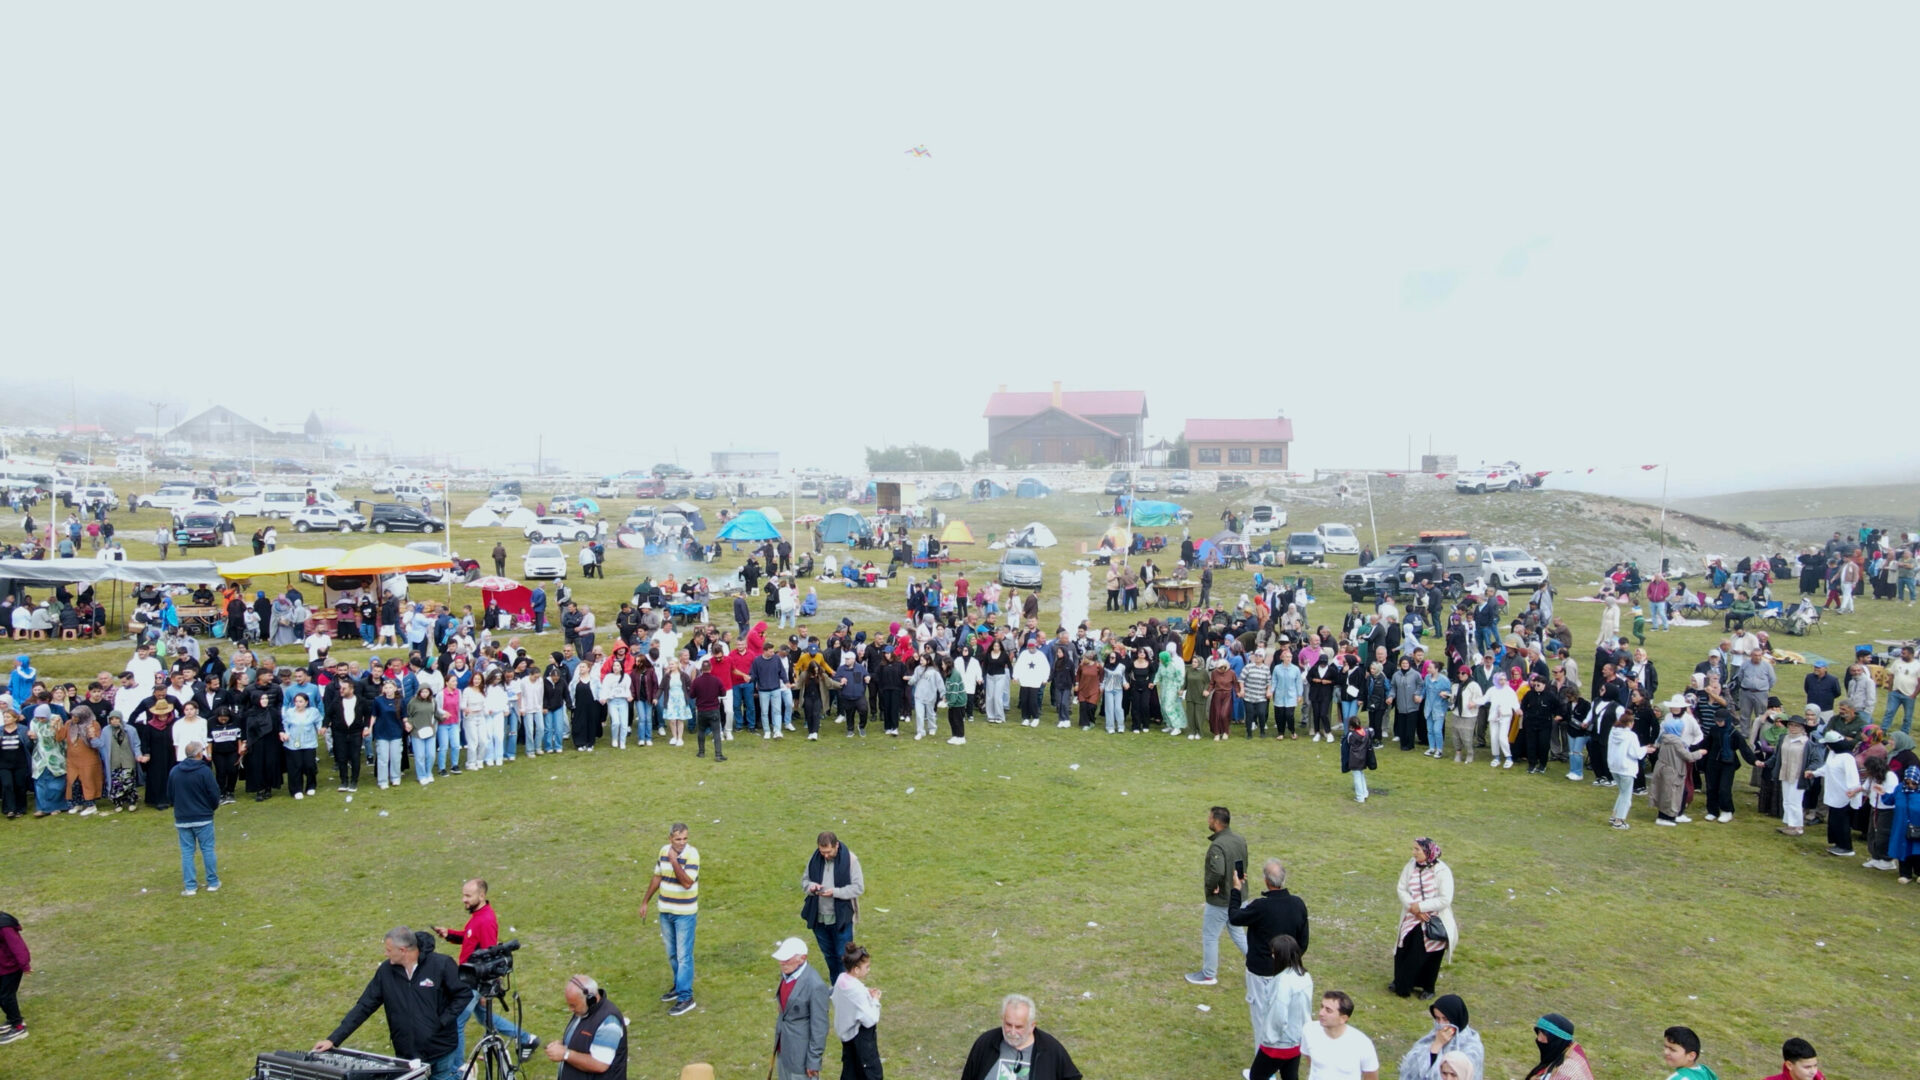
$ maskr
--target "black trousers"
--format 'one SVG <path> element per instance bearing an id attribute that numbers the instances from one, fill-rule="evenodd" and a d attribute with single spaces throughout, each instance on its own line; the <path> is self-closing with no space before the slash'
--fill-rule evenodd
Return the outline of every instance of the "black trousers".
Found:
<path id="1" fill-rule="evenodd" d="M 1827 806 L 1827 833 L 1830 847 L 1845 851 L 1852 851 L 1853 841 L 1849 807 L 1843 806 L 1836 808 Z"/>
<path id="2" fill-rule="evenodd" d="M 1251 738 L 1256 726 L 1263 737 L 1266 732 L 1269 714 L 1269 701 L 1264 698 L 1258 701 L 1242 699 L 1243 720 L 1247 735 Z"/>
<path id="3" fill-rule="evenodd" d="M 1106 611 L 1116 611 L 1119 607 L 1119 590 L 1116 588 L 1107 590 Z"/>
<path id="4" fill-rule="evenodd" d="M 1430 951 L 1425 950 L 1425 933 L 1421 926 L 1415 925 L 1401 940 L 1394 954 L 1394 985 L 1398 994 L 1404 997 L 1411 993 L 1434 990 L 1445 951 Z"/>
<path id="5" fill-rule="evenodd" d="M 340 784 L 357 787 L 363 756 L 363 740 L 360 729 L 356 728 L 345 734 L 335 733 L 333 741 L 333 756 Z"/>
<path id="6" fill-rule="evenodd" d="M 842 1063 L 841 1080 L 883 1080 L 882 1065 L 877 1046 L 877 1028 L 861 1026 L 853 1039 L 842 1042 Z"/>
<path id="7" fill-rule="evenodd" d="M 1079 726 L 1083 729 L 1093 726 L 1097 707 L 1096 703 L 1081 701 L 1079 705 Z"/>
<path id="8" fill-rule="evenodd" d="M 1521 738 L 1524 743 L 1528 762 L 1531 768 L 1545 769 L 1550 761 L 1550 749 L 1551 725 L 1544 723 L 1528 726 L 1523 723 Z"/>
<path id="9" fill-rule="evenodd" d="M 711 733 L 714 741 L 715 761 L 725 761 L 721 736 L 724 722 L 724 712 L 720 710 L 703 711 L 697 713 L 695 718 L 697 751 L 697 756 L 704 756 L 707 736 Z"/>
<path id="10" fill-rule="evenodd" d="M 1041 688 L 1021 686 L 1019 690 L 1019 705 L 1022 720 L 1038 720 L 1041 714 L 1043 701 Z"/>
<path id="11" fill-rule="evenodd" d="M 879 702 L 879 717 L 886 731 L 896 730 L 899 724 L 902 695 L 896 691 L 881 690 Z"/>
<path id="12" fill-rule="evenodd" d="M 217 783 L 222 797 L 231 798 L 234 794 L 239 772 L 239 756 L 237 747 L 228 752 L 215 751 L 212 756 Z"/>
<path id="13" fill-rule="evenodd" d="M 4 1012 L 5 1021 L 10 1025 L 17 1026 L 24 1024 L 18 1005 L 18 991 L 24 972 L 14 972 L 0 976 L 0 1012 Z"/>
<path id="14" fill-rule="evenodd" d="M 1402 751 L 1409 751 L 1413 749 L 1420 734 L 1421 713 L 1417 711 L 1402 711 L 1395 709 L 1394 732 Z"/>
<path id="15" fill-rule="evenodd" d="M 1724 813 L 1731 814 L 1734 810 L 1732 791 L 1733 782 L 1738 766 L 1738 762 L 1708 762 L 1706 769 L 1706 795 L 1707 813 L 1710 817 Z"/>
<path id="16" fill-rule="evenodd" d="M 965 738 L 965 722 L 968 710 L 963 706 L 950 706 L 948 710 L 949 727 L 953 737 L 960 738 Z"/>
<path id="17" fill-rule="evenodd" d="M 1153 690 L 1130 690 L 1128 705 L 1128 731 L 1147 731 L 1152 723 L 1155 700 Z"/>
<path id="18" fill-rule="evenodd" d="M 802 695 L 802 707 L 807 733 L 812 734 L 817 734 L 819 730 L 820 714 L 820 696 L 818 692 L 812 689 L 806 689 Z"/>
<path id="19" fill-rule="evenodd" d="M 1277 1075 L 1283 1080 L 1298 1080 L 1301 1058 L 1297 1055 L 1290 1058 L 1273 1058 L 1256 1052 L 1250 1071 L 1251 1080 L 1268 1080 Z"/>
<path id="20" fill-rule="evenodd" d="M 1276 736 L 1290 736 L 1296 734 L 1296 706 L 1275 706 L 1275 730 Z"/>
<path id="21" fill-rule="evenodd" d="M 30 772 L 27 766 L 23 765 L 16 768 L 0 769 L 0 811 L 9 814 L 22 814 L 26 812 L 26 796 L 32 791 Z"/>
<path id="22" fill-rule="evenodd" d="M 1325 694 L 1311 694 L 1309 698 L 1311 734 L 1326 735 L 1331 733 L 1330 718 L 1332 699 L 1330 692 Z"/>
<path id="23" fill-rule="evenodd" d="M 297 793 L 315 789 L 317 785 L 317 751 L 313 748 L 305 749 L 288 749 L 287 754 L 287 765 L 290 789 Z"/>

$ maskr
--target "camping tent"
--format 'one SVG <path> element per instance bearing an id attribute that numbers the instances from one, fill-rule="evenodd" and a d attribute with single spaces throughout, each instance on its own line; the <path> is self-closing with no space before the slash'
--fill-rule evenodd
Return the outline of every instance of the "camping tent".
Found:
<path id="1" fill-rule="evenodd" d="M 780 534 L 761 512 L 756 510 L 747 510 L 739 513 L 724 525 L 717 534 L 717 539 L 731 541 L 757 541 L 778 539 Z"/>
<path id="2" fill-rule="evenodd" d="M 774 507 L 769 506 L 758 507 L 758 512 L 764 516 L 768 522 L 776 526 L 784 522 L 784 515 Z"/>
<path id="3" fill-rule="evenodd" d="M 864 517 L 849 507 L 844 506 L 831 511 L 822 518 L 819 527 L 823 543 L 850 543 L 857 538 L 870 533 L 870 526 Z"/>
<path id="4" fill-rule="evenodd" d="M 500 524 L 506 527 L 522 529 L 537 522 L 537 517 L 533 509 L 524 506 L 514 509 L 502 517 Z"/>
<path id="5" fill-rule="evenodd" d="M 701 512 L 700 508 L 689 502 L 682 501 L 674 504 L 673 509 L 682 514 L 688 527 L 695 532 L 703 532 L 707 527 Z"/>
<path id="6" fill-rule="evenodd" d="M 1015 491 L 1015 498 L 1043 498 L 1051 493 L 1051 489 L 1042 481 L 1035 477 L 1027 477 L 1020 480 Z"/>
<path id="7" fill-rule="evenodd" d="M 1130 523 L 1137 526 L 1159 527 L 1177 524 L 1185 511 L 1179 505 L 1169 502 L 1145 500 L 1131 500 Z M 1123 498 L 1122 503 L 1129 501 Z"/>
<path id="8" fill-rule="evenodd" d="M 601 514 L 601 507 L 596 499 L 586 496 L 575 496 L 569 500 L 569 513 L 581 510 L 594 514 Z"/>
<path id="9" fill-rule="evenodd" d="M 472 511 L 461 523 L 463 527 L 470 528 L 499 527 L 505 523 L 499 514 L 485 506 L 481 506 Z"/>
<path id="10" fill-rule="evenodd" d="M 1221 561 L 1234 560 L 1244 560 L 1247 555 L 1247 544 L 1243 537 L 1231 531 L 1223 531 L 1208 539 L 1203 541 L 1196 547 L 1195 556 L 1197 564 L 1204 565 L 1211 559 L 1216 558 Z"/>
<path id="11" fill-rule="evenodd" d="M 990 478 L 982 478 L 973 484 L 972 495 L 974 499 L 986 499 L 1004 497 L 1007 493 L 1007 489 Z"/>
<path id="12" fill-rule="evenodd" d="M 529 626 L 533 625 L 532 592 L 527 586 L 505 579 L 489 577 L 467 584 L 482 588 L 484 605 L 488 608 L 499 608 L 514 617 L 516 624 Z"/>
<path id="13" fill-rule="evenodd" d="M 1126 552 L 1131 548 L 1132 536 L 1130 530 L 1123 524 L 1116 522 L 1107 529 L 1102 538 L 1101 545 L 1117 552 Z"/>
<path id="14" fill-rule="evenodd" d="M 1047 526 L 1039 522 L 1033 522 L 1016 533 L 1012 546 L 1038 548 L 1055 546 L 1059 541 Z"/>
<path id="15" fill-rule="evenodd" d="M 972 544 L 976 542 L 973 534 L 964 521 L 951 519 L 938 536 L 939 542 L 943 544 Z"/>

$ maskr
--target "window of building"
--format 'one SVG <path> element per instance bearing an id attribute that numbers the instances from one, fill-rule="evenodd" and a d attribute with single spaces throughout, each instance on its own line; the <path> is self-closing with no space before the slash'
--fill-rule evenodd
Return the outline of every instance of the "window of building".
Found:
<path id="1" fill-rule="evenodd" d="M 1228 453 L 1228 463 L 1233 464 L 1252 464 L 1252 448 L 1229 448 Z"/>
<path id="2" fill-rule="evenodd" d="M 1205 465 L 1211 464 L 1216 465 L 1221 462 L 1221 453 L 1219 448 L 1198 448 L 1197 453 L 1197 459 L 1200 464 Z"/>
<path id="3" fill-rule="evenodd" d="M 1262 447 L 1259 451 L 1259 463 L 1266 464 L 1284 465 L 1285 461 L 1285 447 Z"/>

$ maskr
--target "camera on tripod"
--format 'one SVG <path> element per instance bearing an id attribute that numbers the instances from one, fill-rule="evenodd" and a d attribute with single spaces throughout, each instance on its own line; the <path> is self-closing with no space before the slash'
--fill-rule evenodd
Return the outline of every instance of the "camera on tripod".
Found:
<path id="1" fill-rule="evenodd" d="M 485 997 L 500 997 L 504 995 L 505 983 L 513 971 L 513 952 L 520 948 L 519 940 L 513 939 L 488 948 L 476 949 L 467 962 L 458 966 L 462 979 L 475 988 L 475 992 Z"/>

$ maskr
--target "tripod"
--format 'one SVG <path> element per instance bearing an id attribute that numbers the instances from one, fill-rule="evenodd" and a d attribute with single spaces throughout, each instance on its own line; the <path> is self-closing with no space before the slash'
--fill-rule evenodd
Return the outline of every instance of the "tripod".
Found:
<path id="1" fill-rule="evenodd" d="M 511 1047 L 495 1029 L 493 1021 L 493 1002 L 496 998 L 504 1008 L 507 1003 L 507 990 L 504 983 L 494 983 L 475 988 L 478 999 L 477 1015 L 484 1032 L 483 1038 L 475 1047 L 460 1075 L 467 1080 L 513 1080 L 520 1075 L 519 1064 L 524 1047 Z M 513 1010 L 516 1020 L 520 1018 L 520 1002 L 516 991 L 513 995 Z"/>

